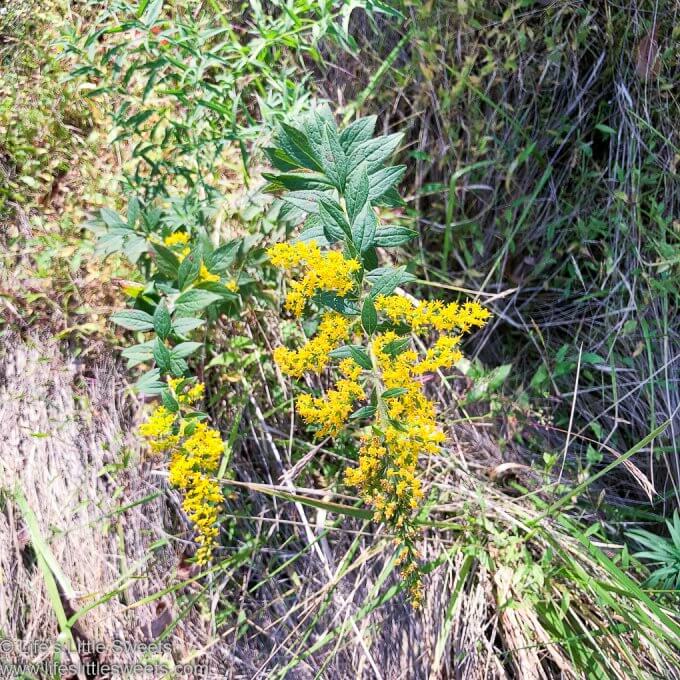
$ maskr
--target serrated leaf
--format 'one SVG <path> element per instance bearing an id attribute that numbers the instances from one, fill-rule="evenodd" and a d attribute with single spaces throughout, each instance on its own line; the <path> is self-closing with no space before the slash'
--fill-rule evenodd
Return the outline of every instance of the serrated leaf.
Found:
<path id="1" fill-rule="evenodd" d="M 363 349 L 359 349 L 354 346 L 351 345 L 347 346 L 349 350 L 350 356 L 358 365 L 367 370 L 372 370 L 372 362 L 369 356 Z"/>
<path id="2" fill-rule="evenodd" d="M 373 115 L 366 117 L 357 119 L 345 128 L 340 135 L 340 142 L 345 152 L 349 154 L 355 146 L 371 139 L 376 125 L 377 117 Z"/>
<path id="3" fill-rule="evenodd" d="M 332 242 L 348 238 L 351 240 L 352 236 L 350 227 L 339 204 L 330 198 L 324 197 L 319 200 L 318 206 L 320 219 L 324 228 L 324 232 L 328 240 Z"/>
<path id="4" fill-rule="evenodd" d="M 349 417 L 350 420 L 354 420 L 359 419 L 372 417 L 377 411 L 377 406 L 365 406 L 352 413 Z"/>
<path id="5" fill-rule="evenodd" d="M 380 168 L 394 153 L 399 145 L 403 137 L 403 133 L 396 133 L 390 135 L 382 136 L 370 139 L 359 144 L 353 147 L 349 155 L 349 168 L 351 173 L 361 162 L 366 162 L 368 175 Z"/>
<path id="6" fill-rule="evenodd" d="M 343 192 L 348 173 L 348 160 L 344 151 L 339 141 L 336 131 L 327 124 L 323 127 L 321 148 L 323 172 L 339 191 Z"/>
<path id="7" fill-rule="evenodd" d="M 376 246 L 383 247 L 394 247 L 405 243 L 414 238 L 419 234 L 415 231 L 402 226 L 394 225 L 389 225 L 377 230 L 375 238 Z"/>
<path id="8" fill-rule="evenodd" d="M 350 223 L 352 225 L 357 217 L 368 202 L 370 186 L 369 179 L 365 163 L 361 163 L 351 174 L 348 179 L 345 194 L 345 201 Z"/>
<path id="9" fill-rule="evenodd" d="M 366 203 L 361 211 L 353 223 L 351 229 L 352 235 L 352 239 L 358 251 L 362 253 L 374 246 L 377 227 L 377 217 L 370 203 Z"/>
<path id="10" fill-rule="evenodd" d="M 197 312 L 207 307 L 214 302 L 222 298 L 220 294 L 206 290 L 200 289 L 190 289 L 181 294 L 175 302 L 175 317 L 191 316 Z"/>
<path id="11" fill-rule="evenodd" d="M 323 172 L 323 167 L 319 159 L 313 150 L 305 134 L 301 131 L 287 124 L 282 123 L 281 128 L 277 137 L 281 150 L 300 167 Z"/>
<path id="12" fill-rule="evenodd" d="M 153 317 L 149 314 L 141 310 L 136 310 L 127 310 L 115 313 L 111 316 L 111 320 L 116 324 L 124 328 L 135 331 L 147 331 L 153 329 L 154 325 L 153 321 Z"/>
<path id="13" fill-rule="evenodd" d="M 369 200 L 376 201 L 386 194 L 392 188 L 401 181 L 406 169 L 406 165 L 398 165 L 378 170 L 369 176 L 370 189 L 369 190 Z"/>
<path id="14" fill-rule="evenodd" d="M 325 193 L 314 190 L 306 190 L 304 191 L 292 191 L 282 195 L 281 200 L 291 205 L 308 214 L 315 214 L 319 213 L 319 205 L 320 199 L 326 197 Z"/>
<path id="15" fill-rule="evenodd" d="M 171 354 L 170 363 L 170 372 L 174 377 L 180 377 L 187 372 L 188 368 L 186 361 L 182 358 Z"/>
<path id="16" fill-rule="evenodd" d="M 375 332 L 378 324 L 378 317 L 374 302 L 369 296 L 364 302 L 362 309 L 361 317 L 362 325 L 366 333 L 370 336 Z"/>
<path id="17" fill-rule="evenodd" d="M 157 306 L 154 312 L 153 319 L 154 329 L 159 338 L 165 340 L 168 336 L 171 330 L 171 317 L 165 304 L 162 300 Z"/>
<path id="18" fill-rule="evenodd" d="M 276 193 L 284 190 L 293 191 L 316 190 L 327 190 L 329 187 L 329 181 L 324 175 L 317 173 L 298 172 L 300 173 L 286 173 L 280 174 L 262 173 L 264 178 L 269 182 L 264 190 L 268 193 Z"/>
<path id="19" fill-rule="evenodd" d="M 408 272 L 403 268 L 399 268 L 381 267 L 366 273 L 367 280 L 372 284 L 370 295 L 374 299 L 381 295 L 390 295 L 397 287 L 409 282 L 416 280 L 416 277 Z"/>
<path id="20" fill-rule="evenodd" d="M 399 194 L 396 188 L 392 187 L 380 197 L 374 200 L 374 206 L 383 206 L 393 208 L 400 208 L 407 205 L 403 198 Z"/>
<path id="21" fill-rule="evenodd" d="M 99 213 L 101 220 L 110 228 L 121 228 L 129 230 L 127 222 L 117 213 L 111 209 L 105 207 L 100 210 Z"/>
<path id="22" fill-rule="evenodd" d="M 264 149 L 265 153 L 273 167 L 284 172 L 299 169 L 299 164 L 282 149 L 269 147 Z"/>

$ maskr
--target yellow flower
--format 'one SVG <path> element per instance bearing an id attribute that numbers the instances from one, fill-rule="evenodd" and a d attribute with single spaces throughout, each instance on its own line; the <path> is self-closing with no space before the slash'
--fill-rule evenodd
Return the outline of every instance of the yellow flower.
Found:
<path id="1" fill-rule="evenodd" d="M 232 279 L 226 284 L 226 288 L 231 291 L 234 292 L 238 292 L 239 288 L 239 286 L 236 280 Z"/>
<path id="2" fill-rule="evenodd" d="M 187 244 L 190 239 L 190 235 L 188 233 L 181 231 L 177 231 L 164 238 L 164 244 L 170 247 L 177 245 L 183 245 Z"/>
<path id="3" fill-rule="evenodd" d="M 152 451 L 170 453 L 168 472 L 169 483 L 184 492 L 182 506 L 197 533 L 196 540 L 199 546 L 196 555 L 197 563 L 204 564 L 209 562 L 217 542 L 219 531 L 217 524 L 224 499 L 219 483 L 209 477 L 218 470 L 224 450 L 224 446 L 219 432 L 204 422 L 189 421 L 168 411 L 164 406 L 158 406 L 147 422 L 140 426 L 140 432 L 147 441 Z M 187 391 L 177 393 L 182 380 L 170 378 L 168 382 L 170 388 L 176 395 L 180 404 L 190 405 L 203 395 L 204 384 L 198 383 Z M 179 430 L 175 432 L 175 422 L 178 421 Z"/>
<path id="4" fill-rule="evenodd" d="M 220 276 L 209 271 L 204 263 L 201 263 L 198 278 L 199 282 L 220 282 Z"/>
<path id="5" fill-rule="evenodd" d="M 169 411 L 163 406 L 158 406 L 154 411 L 146 423 L 143 423 L 140 427 L 140 432 L 144 438 L 160 438 L 169 434 L 174 423 L 175 419 L 175 415 Z"/>
<path id="6" fill-rule="evenodd" d="M 353 274 L 361 269 L 361 265 L 356 259 L 345 259 L 341 252 L 330 250 L 322 253 L 314 241 L 292 243 L 278 243 L 267 251 L 270 261 L 276 266 L 287 270 L 300 269 L 303 277 L 290 283 L 290 290 L 286 298 L 285 307 L 290 313 L 297 317 L 301 316 L 307 300 L 319 292 L 333 292 L 340 296 L 344 296 L 356 286 Z"/>
<path id="7" fill-rule="evenodd" d="M 274 349 L 274 358 L 282 372 L 292 377 L 299 378 L 307 371 L 319 373 L 327 366 L 330 360 L 329 353 L 340 345 L 348 337 L 350 322 L 340 314 L 335 312 L 327 312 L 323 317 L 318 329 L 317 334 L 298 350 L 292 350 L 282 347 Z"/>

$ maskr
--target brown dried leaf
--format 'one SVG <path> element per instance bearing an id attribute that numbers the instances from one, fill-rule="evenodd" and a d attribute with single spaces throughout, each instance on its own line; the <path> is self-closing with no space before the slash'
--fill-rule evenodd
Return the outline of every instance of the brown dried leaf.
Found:
<path id="1" fill-rule="evenodd" d="M 647 80 L 658 77 L 661 69 L 661 63 L 659 59 L 659 45 L 654 32 L 652 32 L 641 39 L 637 47 L 636 64 L 636 74 L 643 80 Z"/>

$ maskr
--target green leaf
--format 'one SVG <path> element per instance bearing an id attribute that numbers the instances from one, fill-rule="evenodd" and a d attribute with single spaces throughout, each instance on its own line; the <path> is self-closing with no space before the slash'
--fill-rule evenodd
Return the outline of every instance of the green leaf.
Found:
<path id="1" fill-rule="evenodd" d="M 171 349 L 171 355 L 176 358 L 185 358 L 189 356 L 199 349 L 199 348 L 203 347 L 203 343 L 197 342 L 190 342 L 189 341 L 180 343 Z"/>
<path id="2" fill-rule="evenodd" d="M 127 310 L 115 313 L 111 316 L 111 320 L 116 324 L 124 328 L 135 331 L 147 331 L 154 328 L 154 321 L 151 315 L 141 310 Z"/>
<path id="3" fill-rule="evenodd" d="M 201 326 L 206 322 L 198 318 L 188 317 L 176 318 L 173 321 L 173 331 L 177 336 L 183 337 L 192 330 L 193 330 Z"/>
<path id="4" fill-rule="evenodd" d="M 172 328 L 170 315 L 164 301 L 161 301 L 156 308 L 153 317 L 153 322 L 156 333 L 161 340 L 165 340 L 168 336 Z"/>
<path id="5" fill-rule="evenodd" d="M 363 266 L 366 273 L 369 273 L 373 271 L 378 268 L 378 259 L 377 252 L 375 247 L 371 247 L 364 251 L 361 255 Z"/>
<path id="6" fill-rule="evenodd" d="M 161 401 L 163 405 L 166 409 L 172 413 L 177 413 L 179 409 L 179 404 L 175 398 L 168 389 L 164 389 L 161 393 Z"/>
<path id="7" fill-rule="evenodd" d="M 160 371 L 158 368 L 154 368 L 142 375 L 135 384 L 135 389 L 143 394 L 152 395 L 160 394 L 166 387 L 166 383 L 160 380 Z"/>
<path id="8" fill-rule="evenodd" d="M 269 182 L 264 190 L 268 193 L 277 193 L 286 190 L 290 191 L 313 190 L 327 190 L 329 187 L 329 180 L 324 175 L 317 173 L 298 172 L 296 173 L 285 173 L 281 174 L 263 173 L 262 176 Z"/>
<path id="9" fill-rule="evenodd" d="M 397 287 L 409 282 L 416 280 L 415 276 L 409 273 L 403 268 L 381 267 L 366 273 L 366 278 L 372 285 L 370 296 L 376 298 L 381 295 L 390 295 Z"/>
<path id="10" fill-rule="evenodd" d="M 353 223 L 351 229 L 352 235 L 352 239 L 358 251 L 362 253 L 374 246 L 377 229 L 377 217 L 370 203 L 366 203 L 361 211 Z"/>
<path id="11" fill-rule="evenodd" d="M 132 368 L 142 363 L 150 361 L 153 357 L 153 346 L 156 340 L 151 340 L 144 343 L 137 344 L 122 350 L 121 355 L 127 359 L 127 367 Z"/>
<path id="12" fill-rule="evenodd" d="M 352 236 L 350 227 L 339 204 L 330 198 L 324 197 L 319 200 L 319 216 L 327 238 L 331 242 L 342 240 L 348 237 L 351 241 Z"/>
<path id="13" fill-rule="evenodd" d="M 360 350 L 363 348 L 359 345 L 346 345 L 334 349 L 329 352 L 329 357 L 336 359 L 343 359 L 352 357 L 352 348 L 356 350 Z"/>
<path id="14" fill-rule="evenodd" d="M 351 302 L 328 291 L 324 291 L 315 295 L 312 299 L 319 305 L 327 307 L 347 316 L 359 315 L 359 309 Z"/>
<path id="15" fill-rule="evenodd" d="M 297 166 L 309 169 L 323 172 L 323 168 L 322 164 L 314 152 L 305 134 L 299 130 L 282 122 L 281 128 L 277 137 L 281 149 Z"/>
<path id="16" fill-rule="evenodd" d="M 207 290 L 197 289 L 191 289 L 182 293 L 175 302 L 175 315 L 178 317 L 191 316 L 197 312 L 207 307 L 212 303 L 222 298 L 219 294 Z"/>
<path id="17" fill-rule="evenodd" d="M 323 224 L 319 216 L 313 214 L 308 216 L 304 223 L 302 231 L 294 240 L 294 242 L 301 242 L 315 240 L 319 246 L 323 246 L 330 245 L 330 242 L 327 238 L 325 233 Z"/>
<path id="18" fill-rule="evenodd" d="M 345 200 L 347 212 L 352 225 L 364 207 L 368 203 L 370 185 L 365 163 L 361 163 L 351 174 L 348 179 L 345 194 Z"/>
<path id="19" fill-rule="evenodd" d="M 390 225 L 377 230 L 375 240 L 376 245 L 382 247 L 394 247 L 403 244 L 416 237 L 419 234 L 415 231 L 402 226 L 394 225 Z"/>
<path id="20" fill-rule="evenodd" d="M 369 296 L 364 302 L 362 309 L 361 317 L 362 325 L 366 333 L 370 336 L 375 332 L 378 324 L 378 317 L 374 302 Z"/>
<path id="21" fill-rule="evenodd" d="M 110 228 L 120 228 L 129 229 L 127 222 L 116 212 L 109 208 L 102 208 L 99 213 L 101 220 Z"/>
<path id="22" fill-rule="evenodd" d="M 389 389 L 382 393 L 381 398 L 384 400 L 395 398 L 404 394 L 408 393 L 408 389 L 401 387 L 395 387 Z"/>
<path id="23" fill-rule="evenodd" d="M 357 119 L 345 128 L 340 135 L 340 142 L 345 152 L 349 154 L 353 149 L 356 146 L 371 139 L 376 125 L 377 117 L 374 115 Z"/>
<path id="24" fill-rule="evenodd" d="M 406 165 L 401 165 L 381 169 L 370 175 L 369 180 L 370 184 L 369 197 L 370 201 L 376 201 L 382 197 L 395 185 L 401 181 L 406 169 Z"/>
<path id="25" fill-rule="evenodd" d="M 353 413 L 348 417 L 352 420 L 367 418 L 371 417 L 375 414 L 377 410 L 376 406 L 364 406 Z"/>
<path id="26" fill-rule="evenodd" d="M 350 172 L 363 161 L 366 162 L 369 175 L 380 168 L 386 160 L 392 156 L 399 145 L 403 137 L 403 133 L 397 133 L 373 138 L 353 147 L 349 155 L 349 160 Z"/>
<path id="27" fill-rule="evenodd" d="M 386 344 L 383 348 L 383 352 L 389 356 L 393 357 L 397 356 L 408 348 L 410 344 L 410 338 L 408 337 L 396 339 Z"/>
<path id="28" fill-rule="evenodd" d="M 337 133 L 330 125 L 326 124 L 323 129 L 321 147 L 323 171 L 328 178 L 339 191 L 343 193 L 348 172 L 348 160 L 338 138 Z"/>
<path id="29" fill-rule="evenodd" d="M 172 375 L 176 377 L 180 377 L 186 373 L 188 369 L 188 365 L 184 359 L 175 355 L 171 353 L 170 364 L 170 371 Z"/>
<path id="30" fill-rule="evenodd" d="M 306 190 L 304 191 L 292 191 L 282 195 L 281 200 L 290 204 L 308 214 L 315 214 L 319 212 L 319 200 L 328 197 L 323 192 L 315 190 Z"/>
<path id="31" fill-rule="evenodd" d="M 284 172 L 299 169 L 300 165 L 282 149 L 272 147 L 263 149 L 273 167 Z"/>
<path id="32" fill-rule="evenodd" d="M 372 362 L 369 356 L 363 349 L 359 349 L 352 345 L 347 346 L 349 350 L 350 356 L 358 365 L 367 370 L 372 370 Z"/>
<path id="33" fill-rule="evenodd" d="M 205 264 L 209 271 L 216 273 L 223 273 L 234 261 L 242 244 L 242 239 L 235 239 L 222 245 L 211 252 L 205 254 L 204 259 Z"/>
<path id="34" fill-rule="evenodd" d="M 178 274 L 178 281 L 179 289 L 183 290 L 193 283 L 198 276 L 200 270 L 201 258 L 200 252 L 192 251 L 182 261 L 179 267 Z"/>
<path id="35" fill-rule="evenodd" d="M 151 243 L 152 248 L 156 254 L 155 262 L 158 270 L 163 276 L 169 279 L 174 280 L 177 276 L 180 263 L 178 257 L 168 248 L 160 244 Z"/>
<path id="36" fill-rule="evenodd" d="M 160 371 L 164 373 L 170 371 L 171 356 L 170 352 L 160 338 L 157 338 L 153 348 L 153 357 Z"/>

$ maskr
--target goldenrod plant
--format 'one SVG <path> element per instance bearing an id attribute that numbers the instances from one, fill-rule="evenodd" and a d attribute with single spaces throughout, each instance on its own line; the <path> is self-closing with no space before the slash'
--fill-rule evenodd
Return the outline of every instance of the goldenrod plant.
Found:
<path id="1" fill-rule="evenodd" d="M 182 507 L 195 528 L 199 546 L 195 558 L 200 565 L 210 561 L 219 531 L 217 524 L 219 512 L 224 499 L 220 484 L 214 477 L 218 470 L 224 451 L 224 446 L 220 433 L 205 422 L 206 414 L 195 411 L 196 402 L 204 395 L 204 383 L 182 378 L 169 378 L 168 389 L 163 392 L 163 402 L 140 428 L 140 434 L 147 440 L 151 452 L 169 457 L 168 476 L 169 482 L 184 493 Z"/>
<path id="2" fill-rule="evenodd" d="M 288 222 L 303 225 L 300 235 L 291 242 L 275 244 L 267 251 L 272 264 L 288 273 L 289 280 L 284 309 L 295 318 L 310 317 L 319 321 L 315 335 L 297 349 L 277 348 L 273 355 L 282 373 L 299 380 L 306 373 L 319 374 L 330 367 L 336 377 L 334 385 L 320 396 L 305 392 L 297 398 L 297 412 L 305 423 L 315 427 L 317 436 L 336 436 L 349 427 L 359 436 L 358 464 L 345 470 L 345 479 L 373 509 L 374 520 L 388 524 L 394 534 L 404 579 L 415 607 L 422 600 L 421 575 L 418 564 L 416 519 L 426 493 L 419 475 L 419 464 L 424 456 L 439 452 L 447 437 L 437 421 L 436 405 L 426 392 L 424 376 L 452 368 L 461 357 L 460 345 L 463 335 L 484 324 L 490 313 L 476 302 L 454 303 L 419 300 L 400 290 L 416 278 L 403 267 L 379 266 L 378 250 L 401 246 L 417 235 L 412 229 L 397 224 L 381 225 L 376 209 L 401 203 L 396 187 L 406 167 L 386 165 L 401 141 L 401 134 L 373 137 L 376 117 L 361 118 L 339 131 L 328 109 L 319 109 L 303 117 L 297 126 L 282 125 L 268 156 L 280 173 L 269 176 L 268 190 L 280 195 Z"/>

